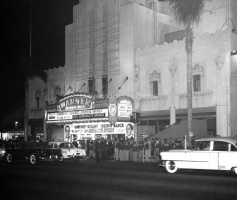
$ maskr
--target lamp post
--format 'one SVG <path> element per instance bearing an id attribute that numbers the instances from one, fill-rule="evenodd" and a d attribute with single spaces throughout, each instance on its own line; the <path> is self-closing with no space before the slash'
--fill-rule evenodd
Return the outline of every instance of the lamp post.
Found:
<path id="1" fill-rule="evenodd" d="M 15 128 L 14 139 L 16 139 L 15 136 L 17 129 L 18 121 L 15 121 Z"/>

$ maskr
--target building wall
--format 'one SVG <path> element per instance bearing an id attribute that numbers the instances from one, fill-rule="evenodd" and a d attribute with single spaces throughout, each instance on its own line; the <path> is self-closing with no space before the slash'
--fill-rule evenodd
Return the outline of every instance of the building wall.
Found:
<path id="1" fill-rule="evenodd" d="M 186 63 L 187 57 L 183 40 L 165 44 L 165 34 L 174 33 L 185 28 L 174 21 L 168 5 L 157 1 L 157 13 L 150 8 L 151 1 L 136 0 L 132 1 L 126 0 L 81 0 L 79 4 L 73 7 L 73 23 L 66 26 L 65 31 L 65 66 L 47 70 L 48 78 L 48 94 L 47 99 L 50 104 L 55 102 L 55 89 L 60 88 L 60 96 L 76 92 L 88 92 L 88 78 L 93 76 L 96 80 L 96 90 L 99 94 L 102 89 L 102 75 L 106 75 L 113 80 L 109 85 L 109 94 L 125 95 L 135 98 L 136 109 L 142 111 L 186 109 L 187 105 L 186 93 L 187 88 Z M 235 71 L 235 64 L 230 59 L 230 51 L 236 47 L 236 34 L 230 34 L 230 17 L 237 19 L 233 8 L 237 6 L 234 0 L 214 0 L 207 2 L 199 25 L 194 27 L 193 65 L 198 64 L 199 66 L 194 73 L 202 73 L 202 91 L 193 95 L 193 108 L 201 108 L 216 107 L 217 123 L 217 134 L 229 136 L 231 131 L 236 129 L 230 128 L 230 117 L 233 122 L 237 117 L 237 112 L 229 114 L 231 109 L 236 108 L 235 96 L 229 96 L 230 92 L 236 96 L 235 85 L 235 76 L 230 80 L 230 74 Z M 160 74 L 159 97 L 150 97 L 149 77 L 155 73 Z M 157 19 L 157 43 L 154 42 L 154 23 Z"/>
<path id="2" fill-rule="evenodd" d="M 28 105 L 27 112 L 26 114 L 27 118 L 25 125 L 26 134 L 25 136 L 25 140 L 28 140 L 29 135 L 32 135 L 34 139 L 35 137 L 36 139 L 37 134 L 41 134 L 45 133 L 45 127 L 43 122 L 44 120 L 45 109 L 46 105 L 47 97 L 47 85 L 45 81 L 38 77 L 29 80 L 28 83 L 28 94 L 30 95 L 27 95 L 28 99 L 26 100 Z M 38 98 L 39 102 L 37 102 L 36 98 Z M 46 133 L 45 136 L 46 138 Z"/>
<path id="3" fill-rule="evenodd" d="M 186 55 L 184 41 L 174 42 L 137 51 L 136 64 L 139 69 L 139 81 L 135 84 L 137 85 L 141 102 L 141 111 L 168 110 L 173 107 L 177 109 L 187 108 L 187 84 Z M 213 34 L 206 34 L 201 37 L 196 36 L 193 45 L 193 75 L 197 73 L 201 75 L 201 92 L 193 92 L 193 108 L 205 108 L 215 106 L 216 108 L 216 114 L 217 134 L 223 136 L 232 136 L 231 130 L 230 107 L 230 70 L 231 66 L 230 59 L 231 44 L 232 33 L 228 31 L 220 31 Z M 159 73 L 159 94 L 157 98 L 151 95 L 149 83 L 150 76 L 155 72 Z M 232 89 L 236 79 L 233 75 L 232 84 Z M 194 68 L 197 63 L 199 67 Z M 234 120 L 235 115 L 232 115 Z M 235 106 L 233 103 L 233 110 Z"/>
<path id="4" fill-rule="evenodd" d="M 137 2 L 118 0 L 102 0 L 100 1 L 80 1 L 80 4 L 74 6 L 73 13 L 73 24 L 66 26 L 66 63 L 65 67 L 66 77 L 66 86 L 73 85 L 73 92 L 77 91 L 81 88 L 80 92 L 88 92 L 88 78 L 93 76 L 96 80 L 96 90 L 99 94 L 102 89 L 101 79 L 103 74 L 107 74 L 109 79 L 112 78 L 112 81 L 109 85 L 109 94 L 126 95 L 134 95 L 134 64 L 135 50 L 138 48 L 143 48 L 154 44 L 154 33 L 153 29 L 154 25 L 154 12 L 145 6 L 149 6 L 149 2 L 145 1 Z M 158 30 L 158 41 L 164 41 L 164 31 Z M 167 29 L 165 25 L 158 23 L 158 28 Z M 157 9 L 160 10 L 159 3 L 157 2 Z M 91 44 L 94 45 L 94 50 L 91 49 Z M 125 82 L 121 89 L 117 89 Z M 104 56 L 106 56 L 108 61 L 104 60 Z M 85 82 L 86 84 L 84 87 L 80 88 Z M 105 48 L 107 48 L 107 53 L 105 52 Z M 128 77 L 127 81 L 124 80 Z"/>

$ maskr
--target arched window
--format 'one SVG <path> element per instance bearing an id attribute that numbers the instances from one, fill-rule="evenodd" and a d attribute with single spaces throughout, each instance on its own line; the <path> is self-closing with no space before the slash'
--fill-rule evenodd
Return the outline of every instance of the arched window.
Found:
<path id="1" fill-rule="evenodd" d="M 55 86 L 54 89 L 54 98 L 55 102 L 58 102 L 61 95 L 61 87 L 59 86 Z"/>
<path id="2" fill-rule="evenodd" d="M 201 92 L 204 88 L 203 89 L 204 85 L 204 79 L 205 71 L 204 64 L 198 63 L 200 64 L 194 64 L 193 68 L 192 66 L 193 83 L 192 82 L 193 86 L 193 92 Z"/>
<path id="3" fill-rule="evenodd" d="M 152 71 L 154 72 L 150 74 L 149 77 L 150 93 L 150 94 L 154 96 L 158 96 L 160 92 L 161 84 L 160 85 L 161 81 L 161 78 L 160 73 L 156 72 L 158 71 Z"/>
<path id="4" fill-rule="evenodd" d="M 41 104 L 40 106 L 41 102 L 40 104 L 41 100 L 41 91 L 37 90 L 35 92 L 34 104 L 34 108 L 40 108 Z"/>

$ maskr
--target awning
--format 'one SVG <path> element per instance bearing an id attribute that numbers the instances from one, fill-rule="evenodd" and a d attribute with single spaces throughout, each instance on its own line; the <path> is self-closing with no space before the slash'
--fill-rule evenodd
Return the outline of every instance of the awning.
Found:
<path id="1" fill-rule="evenodd" d="M 154 111 L 143 111 L 140 116 L 141 118 L 141 120 L 146 120 L 163 119 L 170 119 L 170 110 L 156 110 Z M 216 117 L 216 106 L 212 106 L 210 107 L 204 107 L 196 108 L 192 108 L 193 117 L 197 118 L 210 117 Z M 176 118 L 182 119 L 183 118 L 187 118 L 187 108 L 183 108 L 181 109 L 177 109 L 175 110 L 176 114 Z"/>
<path id="2" fill-rule="evenodd" d="M 177 123 L 175 123 L 171 125 L 164 130 L 150 137 L 150 139 L 155 138 L 168 138 L 170 137 L 175 138 L 180 137 L 181 140 L 186 134 L 186 136 L 190 135 L 188 133 L 188 121 L 189 120 L 185 119 Z M 196 138 L 200 138 L 204 136 L 207 136 L 207 127 L 206 120 L 202 120 L 194 119 L 192 121 L 192 131 L 194 135 Z"/>

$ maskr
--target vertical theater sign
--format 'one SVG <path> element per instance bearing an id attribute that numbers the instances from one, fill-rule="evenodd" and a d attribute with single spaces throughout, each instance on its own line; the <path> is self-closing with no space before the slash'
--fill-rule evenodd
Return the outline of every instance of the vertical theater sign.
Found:
<path id="1" fill-rule="evenodd" d="M 61 140 L 68 141 L 88 139 L 95 139 L 98 137 L 103 137 L 107 139 L 111 139 L 115 137 L 119 137 L 124 138 L 135 137 L 131 134 L 128 129 L 132 129 L 133 125 L 130 121 L 130 115 L 134 107 L 134 101 L 130 98 L 127 97 L 113 98 L 113 100 L 109 99 L 96 99 L 91 96 L 87 94 L 77 93 L 73 93 L 75 94 L 68 95 L 61 99 L 59 101 L 54 109 L 46 109 L 46 121 L 48 140 L 61 141 Z"/>

